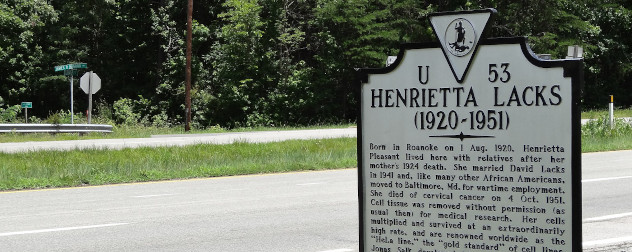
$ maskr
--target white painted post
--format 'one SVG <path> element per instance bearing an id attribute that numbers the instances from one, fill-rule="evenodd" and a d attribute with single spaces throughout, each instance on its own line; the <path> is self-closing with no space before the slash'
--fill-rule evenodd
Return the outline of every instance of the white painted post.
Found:
<path id="1" fill-rule="evenodd" d="M 610 95 L 609 112 L 609 117 L 610 127 L 613 128 L 614 126 L 614 110 L 613 95 Z"/>

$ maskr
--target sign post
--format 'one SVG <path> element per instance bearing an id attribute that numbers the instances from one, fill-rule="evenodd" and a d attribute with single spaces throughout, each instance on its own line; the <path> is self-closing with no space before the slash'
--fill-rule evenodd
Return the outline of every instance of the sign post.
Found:
<path id="1" fill-rule="evenodd" d="M 86 73 L 81 77 L 80 82 L 80 86 L 85 93 L 88 94 L 89 98 L 88 104 L 88 124 L 92 123 L 91 122 L 92 108 L 92 95 L 99 91 L 101 87 L 101 80 L 99 76 L 91 71 Z"/>
<path id="2" fill-rule="evenodd" d="M 74 124 L 74 108 L 73 103 L 74 99 L 73 90 L 73 77 L 78 73 L 77 69 L 83 69 L 87 68 L 87 63 L 75 63 L 71 64 L 63 65 L 53 67 L 55 68 L 55 72 L 64 71 L 64 75 L 66 76 L 70 76 L 70 102 L 71 124 Z"/>
<path id="3" fill-rule="evenodd" d="M 580 140 L 579 89 L 583 81 L 581 59 L 541 60 L 530 50 L 525 37 L 481 39 L 490 17 L 497 12 L 492 9 L 432 14 L 429 19 L 439 43 L 404 44 L 394 63 L 383 69 L 358 69 L 360 86 L 360 113 L 358 133 L 359 194 L 360 208 L 360 251 L 542 251 L 581 251 L 581 149 Z"/>
<path id="4" fill-rule="evenodd" d="M 614 128 L 614 108 L 613 95 L 610 95 L 609 112 L 609 123 L 611 128 Z"/>
<path id="5" fill-rule="evenodd" d="M 23 108 L 25 113 L 25 123 L 28 123 L 28 109 L 31 108 L 32 108 L 32 102 L 22 102 L 21 104 L 21 108 Z"/>

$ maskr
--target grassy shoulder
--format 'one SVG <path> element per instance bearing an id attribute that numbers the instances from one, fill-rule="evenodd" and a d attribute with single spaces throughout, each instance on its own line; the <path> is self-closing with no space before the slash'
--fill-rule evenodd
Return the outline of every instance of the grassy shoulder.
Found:
<path id="1" fill-rule="evenodd" d="M 339 138 L 316 140 L 296 140 L 281 142 L 256 144 L 246 143 L 238 143 L 226 145 L 209 145 L 205 144 L 180 147 L 166 147 L 113 150 L 45 151 L 34 153 L 0 154 L 0 190 L 9 190 L 94 185 L 193 178 L 226 176 L 297 171 L 335 169 L 357 167 L 357 154 L 356 138 Z M 582 136 L 582 151 L 587 152 L 626 149 L 632 149 L 632 133 L 623 138 L 609 132 L 610 136 L 595 137 L 586 135 Z"/>
<path id="2" fill-rule="evenodd" d="M 609 121 L 606 117 L 601 117 L 591 121 L 582 126 L 582 152 L 597 152 L 623 150 L 632 150 L 632 127 L 629 122 L 623 119 L 615 119 L 613 128 L 610 126 Z"/>
<path id="3" fill-rule="evenodd" d="M 339 138 L 341 139 L 301 140 L 259 144 L 239 143 L 227 145 L 197 145 L 181 147 L 168 147 L 115 150 L 45 151 L 34 153 L 0 154 L 0 190 L 16 190 L 23 189 L 78 186 L 193 178 L 313 170 L 348 168 L 357 166 L 356 151 L 356 138 Z M 615 127 L 611 128 L 603 116 L 582 126 L 582 152 L 590 152 L 632 149 L 632 126 L 626 121 L 619 119 L 615 121 Z M 148 137 L 155 134 L 179 134 L 184 132 L 178 129 L 127 128 L 107 137 L 114 138 Z M 51 140 L 71 140 L 72 136 L 61 134 L 57 136 L 36 136 L 33 138 L 40 141 Z M 10 141 L 10 137 L 15 137 L 22 141 L 29 141 L 28 135 L 14 134 L 6 134 L 0 141 Z M 226 132 L 220 128 L 215 131 L 193 131 L 193 133 Z M 82 137 L 74 136 L 78 139 L 86 139 L 86 135 Z M 93 138 L 104 138 L 97 135 Z M 256 130 L 269 130 L 262 128 Z"/>
<path id="4" fill-rule="evenodd" d="M 227 145 L 197 145 L 181 147 L 168 147 L 113 150 L 93 150 L 61 152 L 57 151 L 46 151 L 34 153 L 0 154 L 0 190 L 12 190 L 38 188 L 64 187 L 163 180 L 267 173 L 344 168 L 356 167 L 356 138 L 340 138 L 338 139 L 308 140 L 298 140 L 273 143 L 252 144 L 248 143 L 238 143 Z"/>
<path id="5" fill-rule="evenodd" d="M 609 111 L 606 109 L 599 109 L 595 110 L 587 110 L 582 112 L 581 114 L 581 118 L 584 119 L 598 119 L 603 117 L 607 117 L 609 115 Z M 614 109 L 614 113 L 615 118 L 632 117 L 632 108 L 618 108 Z"/>
<path id="6" fill-rule="evenodd" d="M 613 151 L 624 150 L 632 150 L 632 136 L 627 136 L 623 137 L 608 138 L 592 137 L 582 137 L 582 153 L 597 152 Z"/>

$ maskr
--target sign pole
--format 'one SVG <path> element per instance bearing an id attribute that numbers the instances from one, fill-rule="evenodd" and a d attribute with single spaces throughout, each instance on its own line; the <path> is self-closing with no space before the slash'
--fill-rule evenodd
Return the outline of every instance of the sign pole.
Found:
<path id="1" fill-rule="evenodd" d="M 80 79 L 80 86 L 83 91 L 88 94 L 88 108 L 87 110 L 88 124 L 91 124 L 92 110 L 92 95 L 100 90 L 101 84 L 101 80 L 97 74 L 92 71 L 84 73 L 84 74 Z"/>
<path id="2" fill-rule="evenodd" d="M 186 47 L 186 58 L 185 81 L 185 131 L 190 131 L 191 113 L 191 97 L 190 92 L 191 88 L 192 60 L 192 20 L 193 4 L 193 0 L 188 0 L 187 11 L 187 24 Z"/>
<path id="3" fill-rule="evenodd" d="M 609 117 L 610 127 L 613 128 L 614 126 L 614 110 L 613 95 L 610 95 L 609 112 Z"/>
<path id="4" fill-rule="evenodd" d="M 91 124 L 92 108 L 92 77 L 93 71 L 90 71 L 89 84 L 89 90 L 88 94 L 89 98 L 88 118 L 88 124 Z"/>
<path id="5" fill-rule="evenodd" d="M 70 98 L 71 118 L 71 124 L 74 124 L 74 116 L 73 99 L 74 99 L 73 94 L 73 76 L 71 72 L 70 81 Z"/>
<path id="6" fill-rule="evenodd" d="M 28 108 L 32 108 L 32 102 L 22 102 L 20 107 L 24 109 L 25 117 L 25 123 L 28 123 Z"/>
<path id="7" fill-rule="evenodd" d="M 87 63 L 72 63 L 74 64 L 70 64 L 55 66 L 54 68 L 55 72 L 64 71 L 64 75 L 66 76 L 70 75 L 70 95 L 71 118 L 71 124 L 74 124 L 74 109 L 73 104 L 74 100 L 73 93 L 73 77 L 76 72 L 74 71 L 77 69 L 83 69 L 87 68 Z"/>

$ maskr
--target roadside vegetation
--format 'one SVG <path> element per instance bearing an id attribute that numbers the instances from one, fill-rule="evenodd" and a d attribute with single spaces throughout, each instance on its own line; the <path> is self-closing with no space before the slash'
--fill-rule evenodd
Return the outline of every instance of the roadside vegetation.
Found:
<path id="1" fill-rule="evenodd" d="M 192 128 L 189 132 L 185 132 L 183 125 L 166 123 L 156 124 L 148 121 L 124 123 L 117 123 L 116 118 L 123 120 L 128 117 L 113 114 L 107 110 L 101 109 L 100 113 L 94 115 L 92 119 L 92 124 L 102 124 L 113 125 L 113 133 L 107 133 L 67 134 L 29 133 L 31 134 L 12 133 L 0 134 L 0 143 L 13 142 L 44 141 L 79 140 L 84 139 L 104 139 L 127 138 L 146 138 L 155 135 L 188 134 L 217 133 L 255 131 L 284 130 L 309 129 L 340 128 L 352 127 L 353 123 L 319 124 L 299 127 L 285 126 L 267 127 L 263 126 L 259 126 L 232 128 L 226 128 L 218 125 L 201 128 Z M 66 124 L 71 124 L 71 118 L 70 113 L 66 111 L 61 111 L 50 115 L 44 119 L 33 116 L 29 118 L 29 123 Z M 24 119 L 18 112 L 18 108 L 14 111 L 4 110 L 0 107 L 0 123 L 23 123 Z M 75 113 L 74 120 L 74 124 L 87 124 L 87 119 L 85 114 L 79 113 Z"/>
<path id="2" fill-rule="evenodd" d="M 632 150 L 632 131 L 631 120 L 615 116 L 614 122 L 611 128 L 608 115 L 602 115 L 597 118 L 590 121 L 582 126 L 582 152 L 596 152 L 622 150 Z"/>
<path id="3" fill-rule="evenodd" d="M 591 109 L 583 112 L 582 113 L 581 118 L 584 119 L 599 119 L 605 117 L 607 117 L 609 113 L 607 109 Z M 615 108 L 614 111 L 614 117 L 617 118 L 632 118 L 632 108 Z"/>
<path id="4" fill-rule="evenodd" d="M 167 147 L 115 150 L 47 151 L 12 154 L 0 154 L 0 190 L 9 190 L 96 185 L 176 179 L 182 179 L 298 171 L 348 168 L 357 167 L 356 152 L 356 138 L 339 138 L 341 139 L 299 140 L 263 144 L 237 143 L 226 145 L 209 145 L 205 144 L 181 147 Z M 606 111 L 590 111 L 582 114 L 582 118 L 596 118 L 582 126 L 582 152 L 590 152 L 632 149 L 632 127 L 629 122 L 620 118 L 615 120 L 615 127 L 610 127 Z M 94 138 L 122 138 L 147 137 L 158 134 L 179 134 L 184 132 L 181 127 L 153 127 L 122 125 L 117 125 L 113 134 L 91 134 L 84 136 L 73 134 L 0 134 L 0 142 L 63 140 Z M 203 130 L 195 130 L 190 133 L 215 133 L 229 131 L 220 127 Z M 617 115 L 625 117 L 632 114 L 631 110 L 618 110 Z M 280 128 L 241 128 L 230 130 L 271 130 Z M 349 127 L 351 125 L 331 125 L 317 128 Z"/>
<path id="5" fill-rule="evenodd" d="M 148 181 L 257 174 L 356 167 L 356 138 L 340 138 L 338 139 L 308 140 L 297 140 L 274 143 L 237 143 L 226 145 L 196 145 L 181 147 L 168 147 L 115 150 L 55 151 L 45 151 L 34 153 L 0 154 L 0 190 L 12 190 L 36 188 L 64 187 Z"/>

